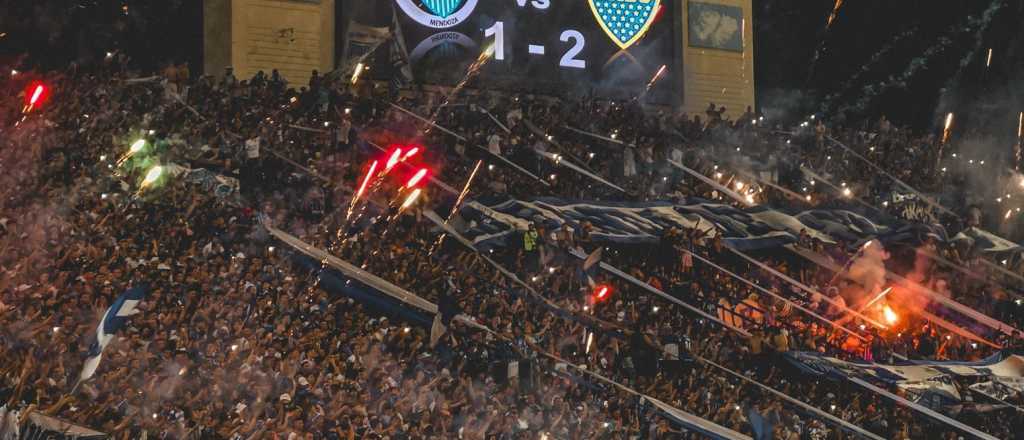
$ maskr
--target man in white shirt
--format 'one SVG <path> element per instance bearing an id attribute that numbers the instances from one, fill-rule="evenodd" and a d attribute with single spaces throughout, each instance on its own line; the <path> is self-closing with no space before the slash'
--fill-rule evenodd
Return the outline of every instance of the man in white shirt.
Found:
<path id="1" fill-rule="evenodd" d="M 502 154 L 500 145 L 501 141 L 501 137 L 496 133 L 494 133 L 487 138 L 488 144 L 488 149 L 491 153 L 499 156 Z"/>

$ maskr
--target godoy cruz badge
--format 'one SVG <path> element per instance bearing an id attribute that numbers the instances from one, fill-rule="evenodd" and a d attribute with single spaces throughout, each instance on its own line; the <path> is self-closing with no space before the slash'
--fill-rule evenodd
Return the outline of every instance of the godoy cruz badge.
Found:
<path id="1" fill-rule="evenodd" d="M 398 5 L 406 15 L 421 24 L 433 28 L 440 29 L 453 27 L 465 21 L 474 10 L 479 0 L 422 0 L 418 2 L 414 0 L 396 0 Z M 422 3 L 422 8 L 416 3 Z"/>

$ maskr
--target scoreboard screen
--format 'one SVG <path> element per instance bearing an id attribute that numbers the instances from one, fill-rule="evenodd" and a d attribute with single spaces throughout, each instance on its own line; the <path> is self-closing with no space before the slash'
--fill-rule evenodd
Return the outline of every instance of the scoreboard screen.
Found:
<path id="1" fill-rule="evenodd" d="M 667 0 L 390 0 L 393 5 L 416 80 L 427 84 L 455 85 L 463 79 L 471 65 L 487 53 L 475 83 L 489 88 L 536 91 L 543 93 L 565 93 L 588 94 L 623 99 L 643 95 L 646 101 L 668 103 L 674 98 L 672 77 L 677 75 L 673 62 L 677 38 L 674 31 L 674 2 Z"/>

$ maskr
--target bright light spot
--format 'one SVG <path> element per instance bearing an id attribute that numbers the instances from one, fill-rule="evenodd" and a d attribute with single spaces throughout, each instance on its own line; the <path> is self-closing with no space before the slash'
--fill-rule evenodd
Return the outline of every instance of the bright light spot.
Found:
<path id="1" fill-rule="evenodd" d="M 106 159 L 106 155 L 101 155 L 99 158 L 100 161 L 105 161 Z"/>
<path id="2" fill-rule="evenodd" d="M 16 70 L 12 69 L 11 72 L 11 76 L 16 76 L 19 72 Z"/>
<path id="3" fill-rule="evenodd" d="M 883 201 L 882 204 L 883 207 L 888 207 L 888 201 Z"/>
<path id="4" fill-rule="evenodd" d="M 811 195 L 807 195 L 805 198 L 808 202 L 812 201 L 812 197 Z"/>
<path id="5" fill-rule="evenodd" d="M 552 267 L 548 269 L 549 273 L 552 274 L 557 270 L 553 267 Z"/>
<path id="6" fill-rule="evenodd" d="M 274 252 L 276 248 L 274 246 L 270 246 L 269 248 L 268 246 L 268 252 L 272 253 Z"/>
<path id="7" fill-rule="evenodd" d="M 105 200 L 106 199 L 108 198 L 108 194 L 104 193 L 102 194 L 101 195 L 101 199 Z"/>
<path id="8" fill-rule="evenodd" d="M 403 330 L 404 333 L 409 333 L 411 330 L 411 328 L 409 327 L 405 327 Z"/>
<path id="9" fill-rule="evenodd" d="M 859 328 L 861 329 L 859 330 L 863 330 L 862 331 L 866 329 L 866 325 L 862 324 L 860 324 Z"/>
<path id="10" fill-rule="evenodd" d="M 178 372 L 179 376 L 183 376 L 187 371 L 187 369 L 186 367 L 182 367 Z"/>
<path id="11" fill-rule="evenodd" d="M 324 123 L 324 127 L 329 127 L 330 124 L 329 121 L 325 121 Z"/>
<path id="12" fill-rule="evenodd" d="M 345 107 L 344 112 L 346 115 L 351 113 L 351 108 L 346 108 Z"/>
<path id="13" fill-rule="evenodd" d="M 656 313 L 661 309 L 657 306 L 653 306 L 652 310 L 655 314 Z"/>
<path id="14" fill-rule="evenodd" d="M 995 200 L 999 203 L 1003 202 L 1002 201 L 1002 197 L 999 197 Z"/>
<path id="15" fill-rule="evenodd" d="M 537 281 L 537 277 L 536 276 L 532 276 L 534 277 L 531 277 L 531 281 L 535 282 Z"/>
<path id="16" fill-rule="evenodd" d="M 897 314 L 887 305 L 883 308 L 883 312 L 886 322 L 891 325 L 892 325 L 898 322 L 899 318 Z"/>
<path id="17" fill-rule="evenodd" d="M 717 179 L 721 179 L 723 176 L 723 174 L 719 172 L 716 172 L 715 174 L 715 178 Z"/>
<path id="18" fill-rule="evenodd" d="M 556 175 L 555 174 L 551 174 L 549 177 L 550 180 L 554 180 L 556 179 Z"/>
<path id="19" fill-rule="evenodd" d="M 142 184 L 144 186 L 150 185 L 160 178 L 162 174 L 163 170 L 162 166 L 157 165 L 150 169 L 147 173 Z"/>
<path id="20" fill-rule="evenodd" d="M 816 119 L 815 118 L 815 115 L 811 115 L 810 118 L 812 120 Z"/>
<path id="21" fill-rule="evenodd" d="M 147 142 L 143 139 L 139 139 L 133 143 L 130 147 L 130 152 L 133 154 L 140 152 L 145 147 L 146 143 Z"/>
<path id="22" fill-rule="evenodd" d="M 842 192 L 843 196 L 846 197 L 851 197 L 852 195 L 852 191 L 848 188 L 844 188 Z"/>
<path id="23" fill-rule="evenodd" d="M 737 191 L 742 190 L 744 187 L 744 183 L 740 181 L 738 181 L 735 183 L 735 187 Z"/>
<path id="24" fill-rule="evenodd" d="M 971 346 L 973 349 L 977 349 L 977 343 L 972 342 L 971 345 Z"/>
<path id="25" fill-rule="evenodd" d="M 947 340 L 951 340 L 951 336 L 949 335 L 947 335 L 946 338 Z"/>
<path id="26" fill-rule="evenodd" d="M 59 326 L 56 326 L 52 328 L 53 333 L 55 333 L 59 332 L 60 328 Z"/>
<path id="27" fill-rule="evenodd" d="M 401 156 L 402 150 L 401 148 L 396 148 L 392 154 L 389 158 L 386 163 L 386 170 L 390 170 L 393 166 L 397 164 Z"/>
<path id="28" fill-rule="evenodd" d="M 400 209 L 405 209 L 412 205 L 420 195 L 422 191 L 421 189 L 417 188 L 410 194 L 402 204 Z"/>
<path id="29" fill-rule="evenodd" d="M 588 156 L 592 159 L 593 158 L 595 157 L 595 153 L 591 152 Z M 1024 180 L 1022 180 L 1022 186 L 1024 186 Z"/>
<path id="30" fill-rule="evenodd" d="M 237 344 L 233 344 L 232 346 L 231 344 L 231 351 L 236 351 L 238 347 L 238 345 Z"/>
<path id="31" fill-rule="evenodd" d="M 488 170 L 491 171 L 494 169 L 494 165 L 493 164 L 489 164 L 488 166 Z"/>

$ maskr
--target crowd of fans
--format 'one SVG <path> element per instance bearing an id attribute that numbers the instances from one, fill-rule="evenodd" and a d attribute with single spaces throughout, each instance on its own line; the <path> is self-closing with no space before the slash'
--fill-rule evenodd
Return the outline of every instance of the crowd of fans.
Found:
<path id="1" fill-rule="evenodd" d="M 844 312 L 738 259 L 703 228 L 666 230 L 658 245 L 614 245 L 593 241 L 586 223 L 572 227 L 538 223 L 485 256 L 450 239 L 436 247 L 439 232 L 420 209 L 447 214 L 456 198 L 432 187 L 416 206 L 400 215 L 388 210 L 390 188 L 374 192 L 353 222 L 344 215 L 367 162 L 384 154 L 375 147 L 416 141 L 438 180 L 460 188 L 479 159 L 486 163 L 468 198 L 557 196 L 571 199 L 635 201 L 697 197 L 729 203 L 715 186 L 699 183 L 668 162 L 683 162 L 725 183 L 754 157 L 775 167 L 746 171 L 772 174 L 783 187 L 811 185 L 786 164 L 799 163 L 845 183 L 867 204 L 878 204 L 892 187 L 830 141 L 830 136 L 868 156 L 910 184 L 934 191 L 957 177 L 941 167 L 940 140 L 913 137 L 884 120 L 868 130 L 829 129 L 819 120 L 786 132 L 750 111 L 734 122 L 712 106 L 704 116 L 645 110 L 639 103 L 478 92 L 453 97 L 420 89 L 391 94 L 367 81 L 350 88 L 348 80 L 314 73 L 306 85 L 287 84 L 275 71 L 242 81 L 232 74 L 192 77 L 186 66 L 170 66 L 154 78 L 133 70 L 127 57 L 118 54 L 95 66 L 74 66 L 59 73 L 22 71 L 2 84 L 15 97 L 30 79 L 43 79 L 53 91 L 48 104 L 24 116 L 21 102 L 4 102 L 0 178 L 0 377 L 1 433 L 38 411 L 124 438 L 323 439 L 700 438 L 650 402 L 650 397 L 754 438 L 819 439 L 853 436 L 816 412 L 827 412 L 885 438 L 955 438 L 962 433 L 847 383 L 801 376 L 780 356 L 790 350 L 816 351 L 846 358 L 981 359 L 994 349 L 916 322 L 895 337 L 860 328 L 864 343 L 793 308 L 794 303 L 839 320 Z M 447 303 L 491 332 L 454 322 L 439 342 L 408 312 L 357 299 L 328 284 L 359 285 L 294 252 L 268 234 L 264 221 L 435 303 Z M 1009 279 L 972 262 L 987 257 L 964 248 L 945 247 L 934 250 L 968 272 L 928 262 L 920 280 L 985 313 L 1021 327 Z M 78 385 L 79 373 L 102 313 L 125 288 L 146 284 L 152 291 L 105 353 L 97 375 Z M 728 327 L 602 273 L 595 282 L 614 287 L 611 297 L 596 300 L 572 250 L 588 254 L 603 246 L 603 261 L 733 327 Z M 772 253 L 758 258 L 836 299 L 857 286 L 804 259 Z M 986 412 L 965 405 L 956 418 L 1003 439 L 1020 434 L 1021 417 L 1012 408 Z M 856 206 L 840 192 L 799 191 L 804 200 L 764 186 L 758 203 L 793 206 Z M 850 244 L 807 241 L 799 244 L 843 264 L 857 251 Z M 621 191 L 564 168 L 539 152 L 556 154 L 626 189 Z M 704 261 L 704 257 L 793 301 L 777 301 Z M 935 216 L 955 230 L 972 224 L 965 200 L 955 210 L 966 219 Z M 155 182 L 140 183 L 157 163 L 168 170 Z M 392 103 L 435 121 L 458 137 L 395 108 Z M 212 181 L 184 178 L 201 167 L 217 175 Z M 144 152 L 125 154 L 139 137 L 147 140 Z M 754 380 L 797 399 L 791 402 L 759 387 Z M 609 137 L 603 141 L 573 132 L 567 126 Z M 491 264 L 510 270 L 522 284 Z"/>

